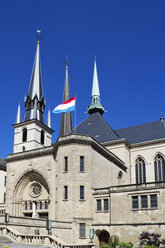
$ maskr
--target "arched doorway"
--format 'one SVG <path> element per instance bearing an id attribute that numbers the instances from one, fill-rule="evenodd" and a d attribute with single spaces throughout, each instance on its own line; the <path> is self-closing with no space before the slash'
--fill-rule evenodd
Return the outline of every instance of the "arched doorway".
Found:
<path id="1" fill-rule="evenodd" d="M 27 172 L 23 175 L 19 179 L 14 189 L 13 197 L 12 214 L 15 216 L 21 216 L 39 218 L 48 218 L 49 214 L 50 196 L 50 192 L 48 184 L 43 176 L 36 171 L 31 171 Z"/>

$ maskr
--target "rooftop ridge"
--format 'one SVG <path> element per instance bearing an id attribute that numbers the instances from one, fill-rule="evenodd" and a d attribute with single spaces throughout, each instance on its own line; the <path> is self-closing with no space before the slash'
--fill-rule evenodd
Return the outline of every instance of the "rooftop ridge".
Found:
<path id="1" fill-rule="evenodd" d="M 158 121 L 149 122 L 137 125 L 130 126 L 122 128 L 116 129 L 113 130 L 116 131 L 117 131 L 125 129 L 134 127 L 143 126 L 153 123 L 157 123 L 161 122 L 159 123 L 164 122 L 162 120 L 158 120 Z"/>

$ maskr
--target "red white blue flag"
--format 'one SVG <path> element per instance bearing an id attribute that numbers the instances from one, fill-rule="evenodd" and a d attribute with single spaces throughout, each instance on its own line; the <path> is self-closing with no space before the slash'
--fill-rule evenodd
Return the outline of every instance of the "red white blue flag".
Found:
<path id="1" fill-rule="evenodd" d="M 75 97 L 73 97 L 54 108 L 55 109 L 51 112 L 56 113 L 64 113 L 72 111 L 76 110 L 75 109 Z"/>

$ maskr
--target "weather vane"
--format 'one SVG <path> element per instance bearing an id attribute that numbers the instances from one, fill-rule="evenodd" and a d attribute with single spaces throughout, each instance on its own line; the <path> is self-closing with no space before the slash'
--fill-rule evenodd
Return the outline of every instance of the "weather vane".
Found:
<path id="1" fill-rule="evenodd" d="M 40 43 L 41 37 L 40 35 L 41 31 L 42 30 L 37 30 L 37 42 Z"/>

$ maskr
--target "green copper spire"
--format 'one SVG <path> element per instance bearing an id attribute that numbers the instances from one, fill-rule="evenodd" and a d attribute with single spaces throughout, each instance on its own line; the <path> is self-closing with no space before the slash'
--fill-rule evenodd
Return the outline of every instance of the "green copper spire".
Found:
<path id="1" fill-rule="evenodd" d="M 96 59 L 95 58 L 94 65 L 94 71 L 93 78 L 92 95 L 92 102 L 90 106 L 88 108 L 88 113 L 91 114 L 97 112 L 101 114 L 101 115 L 105 112 L 104 108 L 100 102 L 100 96 L 99 85 L 97 71 L 96 63 Z"/>

